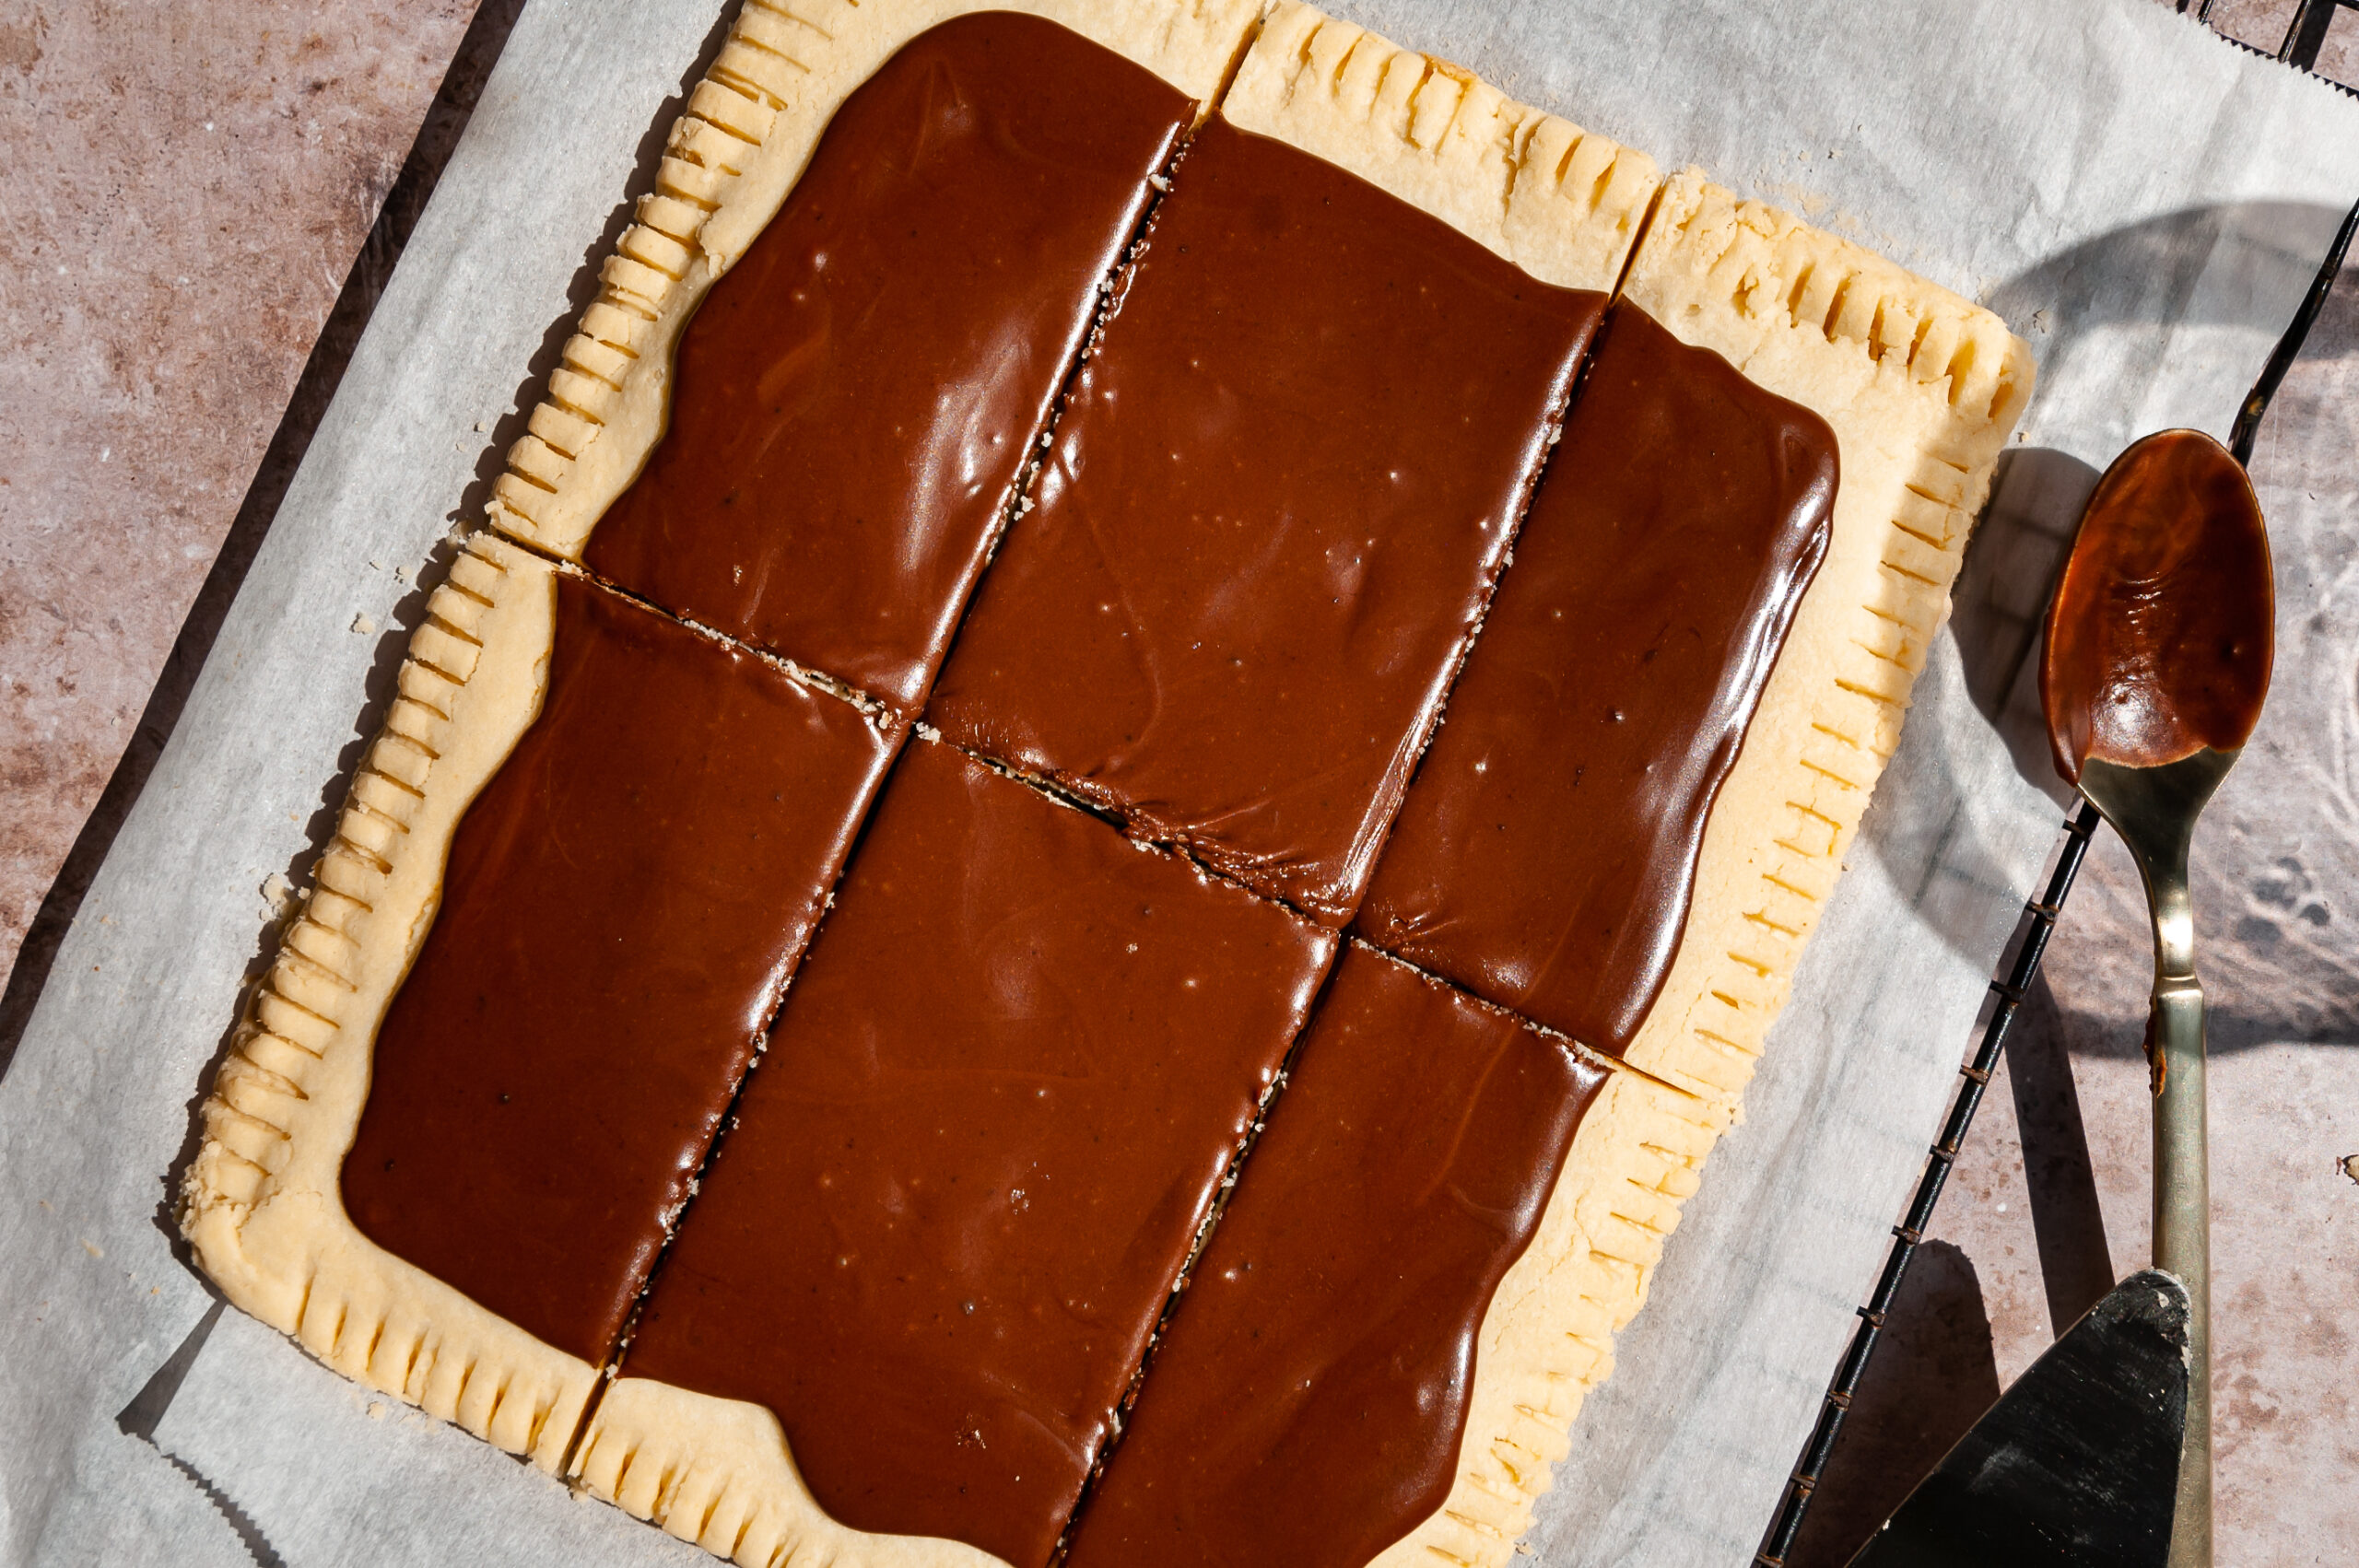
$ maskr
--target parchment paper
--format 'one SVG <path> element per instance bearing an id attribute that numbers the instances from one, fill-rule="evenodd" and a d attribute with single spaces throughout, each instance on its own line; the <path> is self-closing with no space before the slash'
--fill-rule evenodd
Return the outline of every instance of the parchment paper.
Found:
<path id="1" fill-rule="evenodd" d="M 2224 429 L 2359 182 L 2359 103 L 2227 46 L 2151 0 L 1825 0 L 1810 5 L 1362 0 L 1332 7 L 1405 42 L 1452 55 L 1532 102 L 1804 212 L 2001 310 L 2041 354 L 2044 378 L 1906 733 L 1738 1129 L 1715 1155 L 1611 1383 L 1584 1413 L 1531 1544 L 1548 1564 L 1743 1563 L 1749 1559 L 1933 1130 L 1990 971 L 2060 815 L 2021 706 L 2021 665 L 2061 536 L 2101 464 L 2130 436 L 2170 422 Z M 308 865 L 423 599 L 412 583 L 504 444 L 717 29 L 716 0 L 532 0 L 405 253 L 160 761 L 80 908 L 0 1095 L 0 1554 L 12 1563 L 628 1563 L 702 1556 L 452 1430 L 363 1392 L 212 1298 L 174 1246 L 167 1180 L 190 1151 L 195 1091 L 266 943 L 265 880 Z"/>

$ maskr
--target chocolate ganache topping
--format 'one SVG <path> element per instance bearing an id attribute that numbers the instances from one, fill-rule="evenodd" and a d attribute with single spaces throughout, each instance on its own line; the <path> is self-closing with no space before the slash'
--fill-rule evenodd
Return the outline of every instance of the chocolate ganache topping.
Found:
<path id="1" fill-rule="evenodd" d="M 1123 1436 L 1074 1529 L 1068 1568 L 1169 1568 L 1267 1562 L 1296 1568 L 1359 1568 L 1442 1505 L 1453 1485 L 1473 1384 L 1478 1332 L 1501 1279 L 1534 1236 L 1577 1127 L 1606 1074 L 1534 1031 L 1387 958 L 1347 948 L 1233 1195 L 1153 1358 Z"/>
<path id="2" fill-rule="evenodd" d="M 1043 1568 L 1069 1527 L 1072 1564 L 1363 1563 L 1440 1507 L 1456 1478 L 1485 1314 L 1537 1232 L 1579 1125 L 1608 1075 L 1493 1001 L 1612 1052 L 1628 1047 L 1676 955 L 1708 819 L 1827 540 L 1837 457 L 1828 427 L 1625 305 L 1539 283 L 1457 230 L 1318 158 L 1210 118 L 1171 165 L 1193 108 L 1153 74 L 1038 18 L 982 12 L 921 34 L 845 101 L 779 216 L 706 299 L 678 350 L 670 433 L 589 540 L 587 566 L 633 593 L 929 717 L 951 743 L 910 742 L 762 662 L 595 587 L 562 578 L 546 708 L 458 829 L 440 913 L 386 1019 L 343 1194 L 363 1233 L 550 1343 L 596 1363 L 774 1411 L 819 1506 L 853 1529 L 950 1539 Z M 1159 1344 L 1148 1350 L 1184 1262 L 1292 1047 L 1295 1064 Z M 1074 1514 L 1136 1377 L 1137 1401 L 1088 1505 Z M 1142 249 L 1117 273 L 1165 167 L 1175 170 Z M 994 533 L 1036 456 L 1043 464 L 988 571 Z M 996 767 L 1061 785 L 1121 829 Z"/>
<path id="3" fill-rule="evenodd" d="M 1047 776 L 1254 887 L 1339 925 L 1356 906 L 1377 848 L 1489 588 L 1604 298 L 1540 284 L 1446 224 L 1310 154 L 1234 128 L 1215 114 L 1192 139 L 1061 418 L 1028 512 L 1012 527 L 946 664 L 928 717 L 959 743 Z"/>
<path id="4" fill-rule="evenodd" d="M 905 753 L 776 1025 L 768 1050 L 656 1284 L 622 1372 L 767 1406 L 782 1422 L 799 1472 L 830 1516 L 864 1531 L 956 1538 L 1028 1568 L 1046 1563 L 1231 1156 L 1310 1006 L 1335 938 L 1168 855 L 1139 852 L 1110 826 L 935 743 L 913 743 Z"/>
<path id="5" fill-rule="evenodd" d="M 2171 430 L 2142 439 L 2116 460 L 2091 498 L 2049 613 L 2041 693 L 2055 758 L 2066 779 L 2078 781 L 2083 763 L 2092 758 L 2129 766 L 2153 766 L 2189 757 L 2203 747 L 2228 752 L 2243 746 L 2256 726 L 2270 681 L 2273 654 L 2273 582 L 2265 527 L 2250 481 L 2227 450 L 2200 430 Z"/>

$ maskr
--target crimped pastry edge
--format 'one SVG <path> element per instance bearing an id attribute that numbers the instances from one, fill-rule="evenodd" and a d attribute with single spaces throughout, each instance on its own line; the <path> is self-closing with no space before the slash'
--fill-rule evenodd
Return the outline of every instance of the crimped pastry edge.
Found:
<path id="1" fill-rule="evenodd" d="M 1718 351 L 1759 386 L 1818 413 L 1837 436 L 1839 475 L 1829 552 L 1801 606 L 1740 755 L 1708 822 L 1693 905 L 1664 992 L 1625 1055 L 1631 1064 L 1710 1099 L 1733 1104 L 1748 1081 L 1898 734 L 1999 455 L 2029 397 L 2035 372 L 2030 352 L 1995 316 L 1853 244 L 1715 186 L 1692 170 L 1669 181 L 1624 295 L 1688 345 Z"/>
<path id="2" fill-rule="evenodd" d="M 180 1191 L 181 1223 L 200 1264 L 234 1305 L 297 1339 L 317 1358 L 351 1379 L 405 1400 L 555 1472 L 597 1378 L 597 1368 L 548 1345 L 360 1235 L 340 1199 L 339 1174 L 367 1096 L 375 1031 L 430 926 L 455 824 L 541 709 L 554 634 L 556 568 L 501 539 L 481 532 L 469 540 L 433 594 L 397 675 L 397 696 L 354 779 L 331 840 L 313 864 L 306 900 L 283 929 L 277 955 L 251 994 L 200 1112 L 201 1143 Z"/>
<path id="3" fill-rule="evenodd" d="M 594 1495 L 712 1553 L 751 1568 L 808 1563 L 863 1568 L 1008 1568 L 1003 1559 L 963 1543 L 942 1539 L 866 1534 L 839 1524 L 821 1510 L 799 1474 L 777 1416 L 762 1405 L 702 1394 L 655 1380 L 626 1377 L 612 1383 L 588 1425 L 571 1470 L 577 1483 Z"/>
<path id="4" fill-rule="evenodd" d="M 1497 89 L 1449 61 L 1404 48 L 1294 0 L 1276 0 L 1220 104 L 1222 115 L 1241 129 L 1278 137 L 1344 169 L 1452 226 L 1542 281 L 1566 287 L 1611 292 L 1620 276 L 1661 180 L 1653 159 L 1555 116 L 1508 99 Z"/>

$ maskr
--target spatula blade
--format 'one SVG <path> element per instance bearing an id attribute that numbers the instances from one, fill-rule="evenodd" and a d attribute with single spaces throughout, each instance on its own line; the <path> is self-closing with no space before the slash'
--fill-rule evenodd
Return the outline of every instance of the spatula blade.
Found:
<path id="1" fill-rule="evenodd" d="M 2188 1387 L 2188 1297 L 2182 1283 L 2169 1274 L 2147 1269 L 2125 1279 L 2019 1377 L 1851 1562 L 1853 1568 L 2161 1568 L 2167 1555 L 2184 1431 Z"/>

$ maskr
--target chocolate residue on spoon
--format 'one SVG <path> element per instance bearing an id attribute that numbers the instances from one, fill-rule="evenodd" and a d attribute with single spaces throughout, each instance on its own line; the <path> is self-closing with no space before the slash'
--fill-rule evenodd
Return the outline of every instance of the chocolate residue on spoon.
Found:
<path id="1" fill-rule="evenodd" d="M 2130 447 L 2106 473 L 2088 506 L 2048 616 L 2041 695 L 2056 765 L 2068 780 L 2078 783 L 2083 763 L 2093 758 L 2130 766 L 2156 766 L 2209 748 L 2224 752 L 2242 746 L 2258 721 L 2271 671 L 2273 607 L 2271 566 L 2261 512 L 2248 476 L 2224 447 L 2201 431 L 2181 429 L 2149 436 Z"/>

